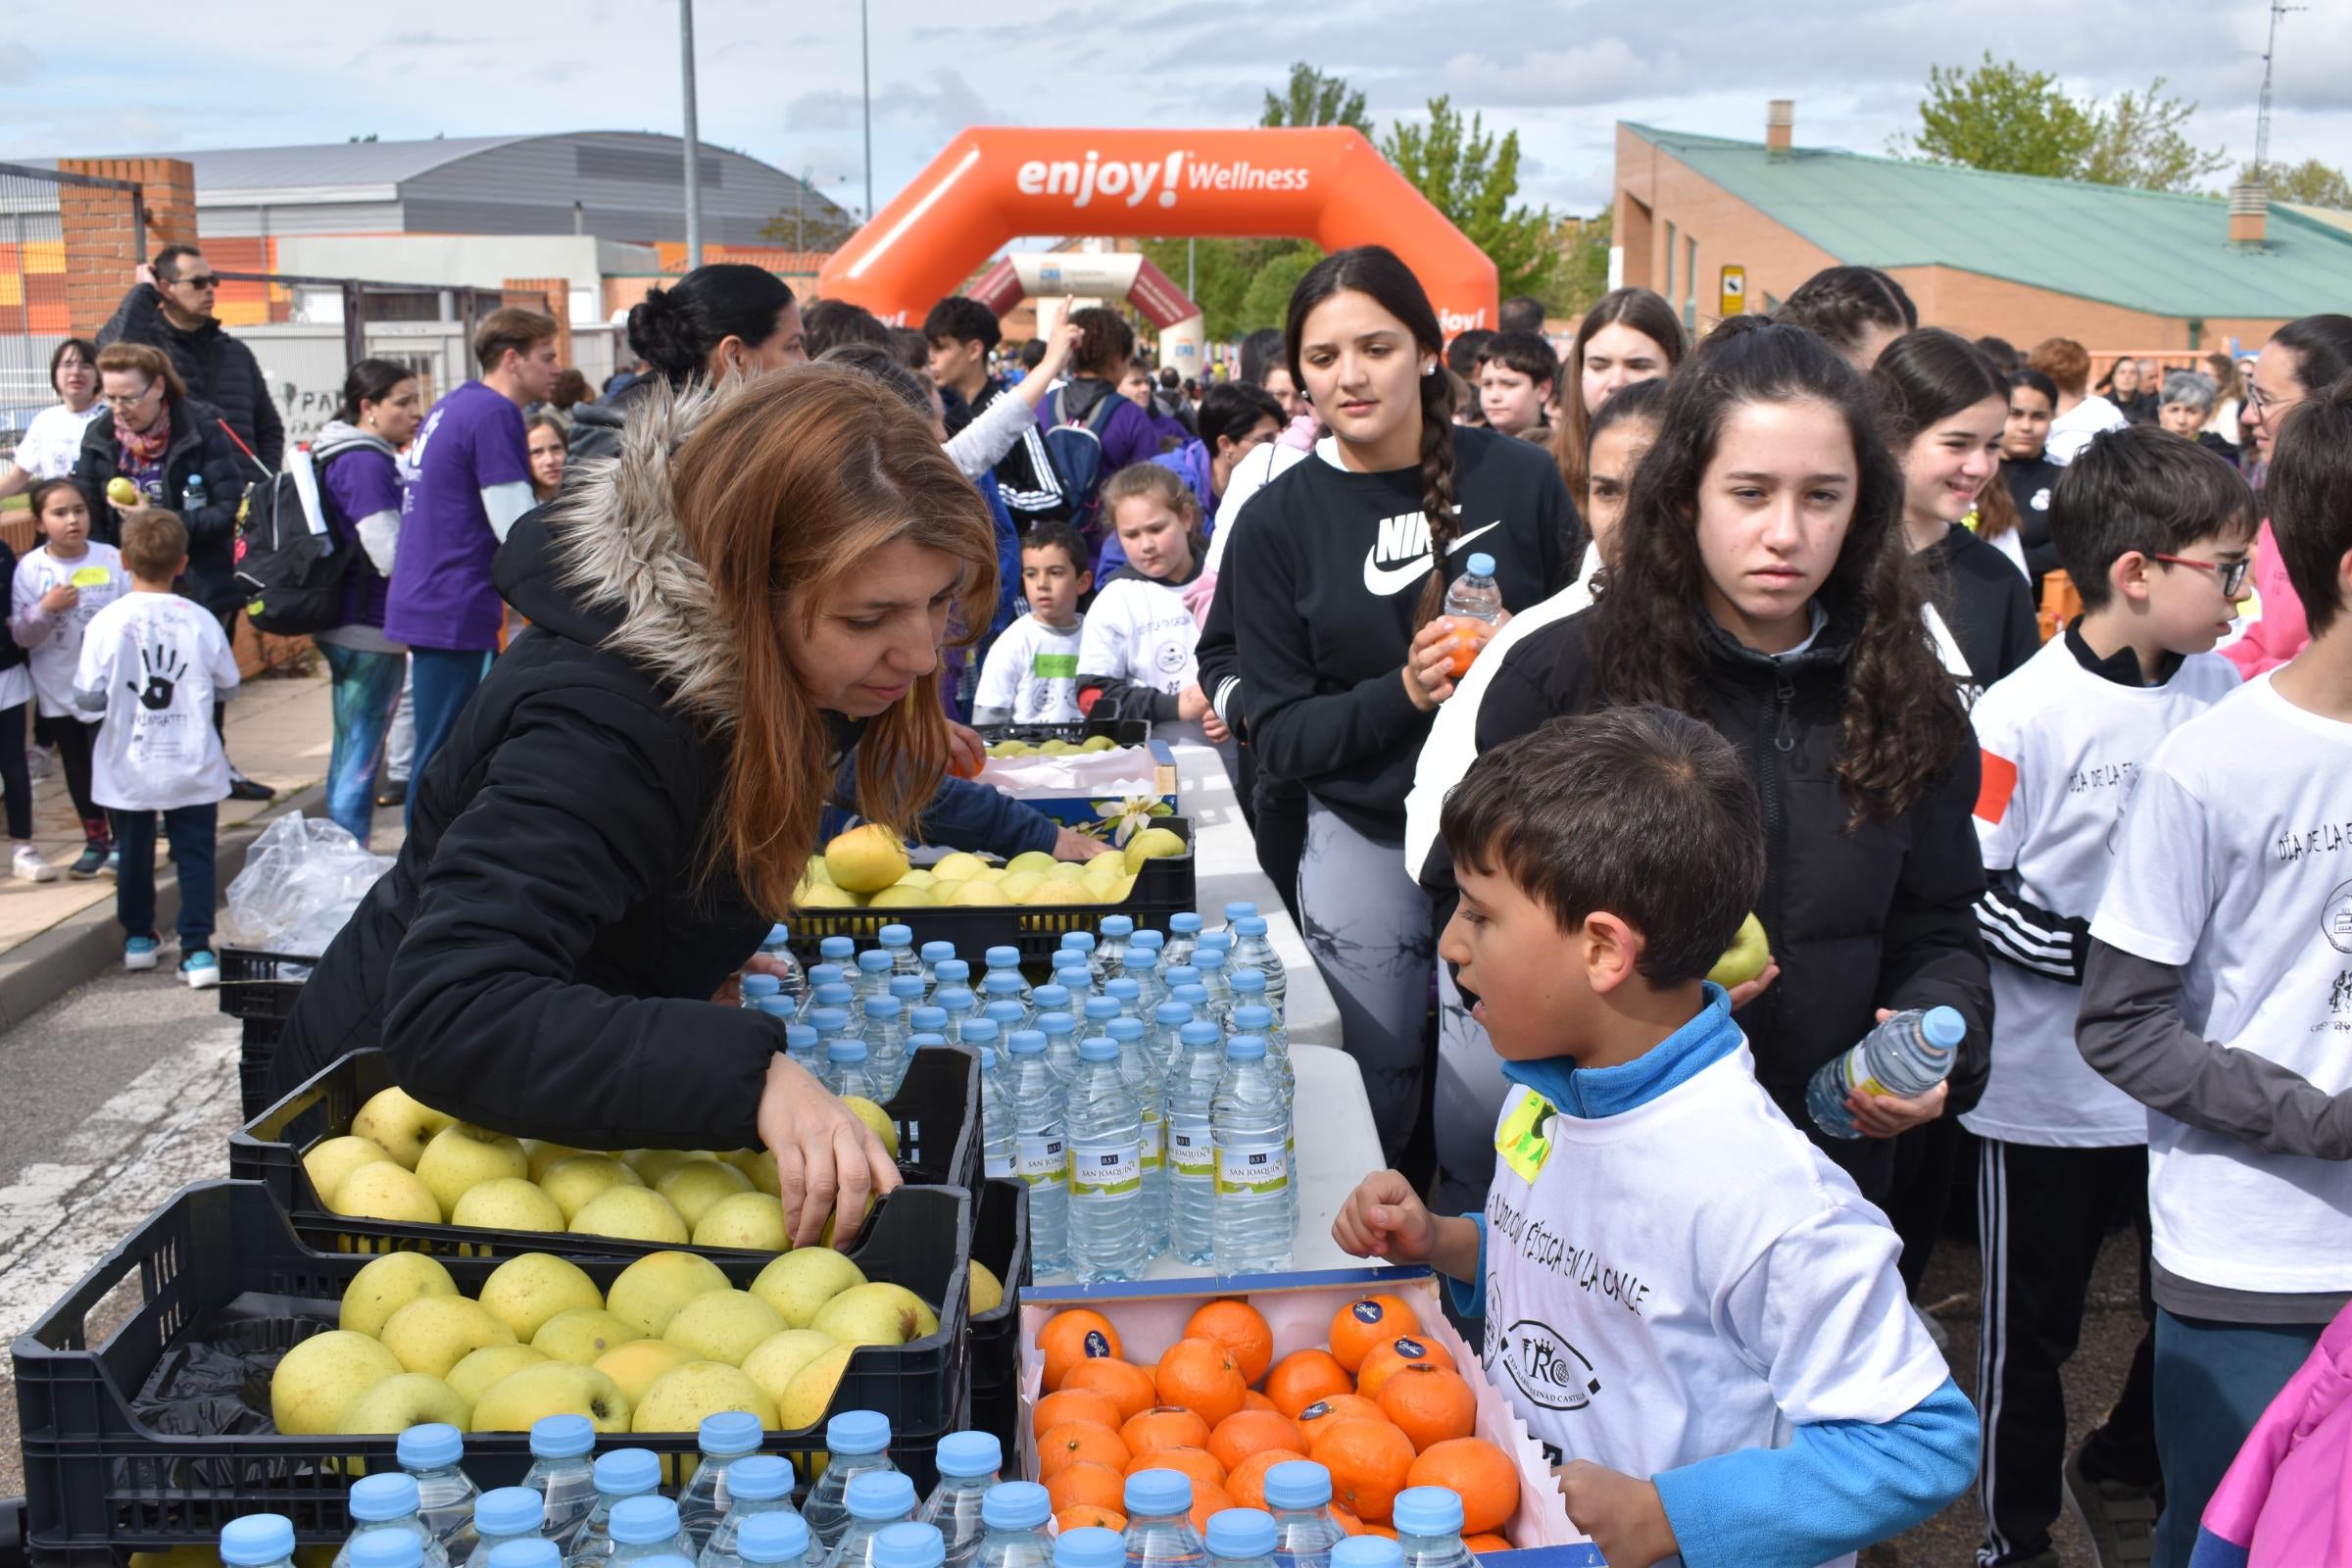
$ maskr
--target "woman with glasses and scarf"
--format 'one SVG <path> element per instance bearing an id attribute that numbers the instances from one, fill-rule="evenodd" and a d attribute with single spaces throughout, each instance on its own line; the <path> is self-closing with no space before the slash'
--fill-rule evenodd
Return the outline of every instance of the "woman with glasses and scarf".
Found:
<path id="1" fill-rule="evenodd" d="M 2258 476 L 2266 469 L 2285 416 L 2306 399 L 2325 392 L 2352 371 L 2352 316 L 2323 313 L 2293 320 L 2274 334 L 2263 348 L 2248 381 L 2246 420 L 2256 459 L 2251 470 Z M 2287 574 L 2268 520 L 2257 535 L 2253 579 L 2257 597 L 2254 620 L 2240 640 L 2222 650 L 2249 680 L 2291 661 L 2311 639 L 2306 614 Z"/>

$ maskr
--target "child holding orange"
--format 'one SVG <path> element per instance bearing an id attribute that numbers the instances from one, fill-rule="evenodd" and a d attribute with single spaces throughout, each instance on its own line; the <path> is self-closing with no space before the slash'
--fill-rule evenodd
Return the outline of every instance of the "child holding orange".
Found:
<path id="1" fill-rule="evenodd" d="M 1441 825 L 1463 895 L 1441 942 L 1515 1087 L 1498 1119 L 1496 1168 L 1484 1216 L 1435 1216 L 1396 1171 L 1370 1175 L 1344 1204 L 1333 1234 L 1350 1253 L 1431 1265 L 1450 1278 L 1461 1310 L 1490 1322 L 1486 1366 L 1539 1440 L 1557 1452 L 1567 1512 L 1616 1568 L 1659 1562 L 1811 1565 L 1840 1560 L 1932 1515 L 1969 1487 L 1979 1451 L 1977 1420 L 1909 1304 L 1895 1266 L 1900 1244 L 1881 1213 L 1788 1120 L 1761 1087 L 1723 990 L 1702 980 L 1752 906 L 1763 878 L 1764 835 L 1756 793 L 1731 745 L 1698 720 L 1653 706 L 1555 720 L 1482 757 L 1446 800 Z"/>

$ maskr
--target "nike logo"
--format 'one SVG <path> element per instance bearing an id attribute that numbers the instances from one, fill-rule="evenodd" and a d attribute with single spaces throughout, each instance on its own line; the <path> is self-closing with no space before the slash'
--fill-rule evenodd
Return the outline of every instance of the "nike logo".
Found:
<path id="1" fill-rule="evenodd" d="M 1363 581 L 1367 592 L 1382 596 L 1390 596 L 1421 581 L 1428 571 L 1426 520 L 1417 513 L 1412 516 L 1422 522 L 1418 544 L 1408 553 L 1405 563 L 1399 565 L 1382 565 L 1382 554 L 1396 554 L 1398 541 L 1391 539 L 1386 522 L 1381 537 L 1367 553 Z M 1501 524 L 1499 519 L 1457 537 L 1448 547 L 1449 555 Z"/>

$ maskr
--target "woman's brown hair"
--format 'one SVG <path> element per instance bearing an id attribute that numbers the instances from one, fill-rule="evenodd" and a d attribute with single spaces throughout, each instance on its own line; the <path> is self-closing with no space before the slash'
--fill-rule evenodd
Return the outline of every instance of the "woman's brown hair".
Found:
<path id="1" fill-rule="evenodd" d="M 1608 325 L 1621 323 L 1656 342 L 1666 360 L 1664 374 L 1669 376 L 1687 354 L 1688 339 L 1669 303 L 1648 288 L 1623 287 L 1606 294 L 1585 315 L 1568 353 L 1561 359 L 1555 391 L 1560 416 L 1554 422 L 1550 448 L 1571 496 L 1582 500 L 1589 488 L 1590 415 L 1584 405 L 1581 384 L 1583 360 L 1591 339 Z"/>
<path id="2" fill-rule="evenodd" d="M 162 380 L 172 401 L 184 401 L 188 395 L 186 387 L 168 356 L 161 350 L 145 344 L 118 341 L 99 351 L 97 368 L 102 376 L 108 372 L 135 371 L 145 376 L 150 384 Z"/>
<path id="3" fill-rule="evenodd" d="M 986 626 L 998 592 L 992 514 L 932 435 L 892 391 L 853 369 L 811 363 L 729 390 L 671 459 L 678 527 L 710 585 L 710 612 L 736 662 L 729 760 L 709 848 L 712 867 L 731 866 L 756 906 L 779 914 L 790 907 L 833 788 L 835 740 L 826 716 L 806 694 L 787 651 L 786 616 L 798 616 L 805 633 L 878 550 L 902 539 L 951 555 L 963 565 L 956 591 L 965 626 Z M 903 700 L 867 724 L 858 749 L 857 793 L 861 814 L 903 832 L 910 829 L 947 768 L 950 735 L 935 665 Z"/>

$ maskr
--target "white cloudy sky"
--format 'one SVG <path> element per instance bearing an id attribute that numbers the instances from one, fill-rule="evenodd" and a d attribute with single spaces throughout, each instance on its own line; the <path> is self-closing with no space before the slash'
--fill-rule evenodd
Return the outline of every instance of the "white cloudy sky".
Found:
<path id="1" fill-rule="evenodd" d="M 1441 91 L 1523 136 L 1526 192 L 1561 212 L 1593 212 L 1607 199 L 1615 120 L 1760 139 L 1766 99 L 1796 98 L 1799 141 L 1876 152 L 1909 125 L 1930 64 L 1973 62 L 1984 49 L 2058 73 L 2074 91 L 2104 96 L 2161 74 L 2202 106 L 2194 130 L 2240 161 L 2251 156 L 2266 10 L 2260 0 L 2069 0 L 2064 6 L 1970 7 L 1930 0 L 1854 5 L 1826 0 L 1697 0 L 1647 6 L 1617 0 L 1482 0 L 1478 3 L 1298 0 L 871 0 L 874 190 L 882 202 L 967 123 L 1217 125 L 1251 122 L 1264 89 L 1301 58 L 1349 76 L 1382 125 Z M 0 159 L 343 140 L 595 128 L 677 128 L 676 9 L 661 0 L 440 0 L 390 8 L 116 0 L 92 25 L 23 28 L 0 42 Z M 844 206 L 862 206 L 858 13 L 851 1 L 698 0 L 703 135 L 810 177 Z M 2352 164 L 2352 3 L 2309 0 L 2283 22 L 2272 155 Z M 127 72 L 116 40 L 137 39 Z"/>

